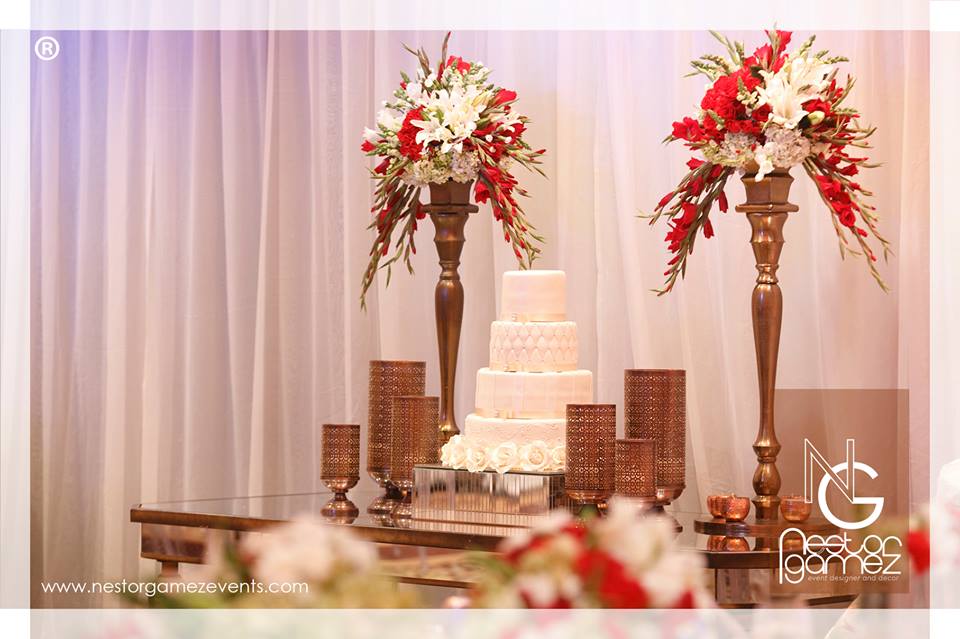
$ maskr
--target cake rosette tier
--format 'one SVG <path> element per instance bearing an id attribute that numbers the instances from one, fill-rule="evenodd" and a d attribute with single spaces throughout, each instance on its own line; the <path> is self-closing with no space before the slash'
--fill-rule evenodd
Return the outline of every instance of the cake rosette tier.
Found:
<path id="1" fill-rule="evenodd" d="M 565 274 L 561 271 L 511 271 L 503 274 L 500 319 L 491 325 L 490 365 L 477 372 L 475 412 L 467 416 L 463 435 L 452 438 L 441 450 L 441 461 L 444 466 L 476 472 L 487 470 L 499 472 L 558 472 L 565 468 L 565 417 L 567 404 L 592 402 L 592 372 L 577 369 L 578 349 L 576 324 L 565 319 Z"/>
<path id="2" fill-rule="evenodd" d="M 465 436 L 455 435 L 441 449 L 441 462 L 444 466 L 476 472 L 488 470 L 504 473 L 512 471 L 537 472 L 557 472 L 565 469 L 566 451 L 564 440 L 549 443 L 543 440 L 535 440 L 522 444 L 508 440 L 491 445 Z"/>

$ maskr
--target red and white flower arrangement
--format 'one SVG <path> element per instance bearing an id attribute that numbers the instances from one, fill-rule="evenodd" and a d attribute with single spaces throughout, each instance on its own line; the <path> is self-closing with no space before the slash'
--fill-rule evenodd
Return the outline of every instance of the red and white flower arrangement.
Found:
<path id="1" fill-rule="evenodd" d="M 856 178 L 861 169 L 874 166 L 857 149 L 869 148 L 868 139 L 876 129 L 859 125 L 859 111 L 844 104 L 855 82 L 849 75 L 844 83 L 837 83 L 837 64 L 848 60 L 824 50 L 813 52 L 814 35 L 791 53 L 786 52 L 792 32 L 777 30 L 767 32 L 769 42 L 747 57 L 743 44 L 711 32 L 725 47 L 727 56 L 707 54 L 692 62 L 693 75 L 703 74 L 711 81 L 695 115 L 673 123 L 673 130 L 664 142 L 680 140 L 703 157 L 688 160 L 689 171 L 676 188 L 661 199 L 651 216 L 651 224 L 665 215 L 670 228 L 665 238 L 672 253 L 661 294 L 671 290 L 678 277 L 682 277 L 699 231 L 708 239 L 714 232 L 709 216 L 714 204 L 725 213 L 729 204 L 723 187 L 734 172 L 756 171 L 756 181 L 775 170 L 801 165 L 816 184 L 821 197 L 830 209 L 842 257 L 848 252 L 864 256 L 874 278 L 885 291 L 886 287 L 875 265 L 878 258 L 866 239 L 872 236 L 880 243 L 885 260 L 890 252 L 889 242 L 879 233 L 875 208 L 865 200 L 872 195 Z"/>
<path id="2" fill-rule="evenodd" d="M 443 43 L 440 63 L 434 68 L 423 50 L 408 50 L 417 56 L 420 65 L 414 78 L 402 73 L 402 83 L 378 115 L 376 128 L 366 128 L 361 148 L 366 154 L 381 159 L 372 173 L 376 186 L 371 227 L 376 230 L 370 262 L 363 276 L 361 302 L 380 268 L 387 268 L 389 277 L 391 266 L 401 258 L 412 273 L 411 255 L 416 253 L 414 235 L 419 221 L 426 216 L 420 201 L 421 187 L 453 180 L 464 184 L 474 180 L 473 197 L 477 203 L 490 202 L 495 219 L 501 223 L 505 240 L 511 244 L 521 267 L 528 268 L 540 252 L 536 244 L 542 242 L 517 201 L 517 195 L 528 195 L 511 171 L 514 163 L 544 175 L 538 165 L 545 150 L 534 150 L 522 139 L 529 118 L 514 111 L 517 93 L 492 84 L 488 79 L 490 72 L 482 63 L 465 61 L 460 57 L 447 55 L 448 33 Z M 390 251 L 394 243 L 394 255 L 380 263 Z"/>
<path id="3" fill-rule="evenodd" d="M 635 506 L 613 499 L 605 517 L 576 520 L 567 512 L 556 512 L 546 517 L 537 525 L 505 540 L 495 558 L 483 560 L 474 599 L 475 606 L 496 608 L 687 608 L 712 606 L 712 599 L 703 586 L 704 566 L 699 553 L 675 549 L 673 525 L 663 517 L 639 516 Z"/>
<path id="4" fill-rule="evenodd" d="M 398 591 L 395 582 L 383 574 L 375 546 L 358 538 L 346 527 L 334 525 L 312 514 L 304 513 L 286 522 L 236 540 L 213 535 L 208 546 L 203 566 L 194 576 L 197 581 L 157 582 L 153 597 L 128 597 L 129 601 L 138 605 L 169 608 L 391 608 L 414 607 L 419 601 L 410 591 Z"/>

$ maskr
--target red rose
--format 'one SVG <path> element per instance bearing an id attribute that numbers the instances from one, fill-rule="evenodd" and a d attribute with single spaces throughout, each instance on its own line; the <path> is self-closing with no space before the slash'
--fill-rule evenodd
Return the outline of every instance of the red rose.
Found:
<path id="1" fill-rule="evenodd" d="M 683 594 L 678 601 L 674 603 L 671 607 L 675 609 L 690 609 L 695 608 L 695 604 L 694 597 L 692 591 L 688 591 Z"/>
<path id="2" fill-rule="evenodd" d="M 753 110 L 751 114 L 751 118 L 756 122 L 761 124 L 766 122 L 769 118 L 772 109 L 769 104 L 765 104 Z"/>
<path id="3" fill-rule="evenodd" d="M 504 104 L 508 102 L 511 102 L 517 98 L 516 92 L 510 90 L 504 89 L 500 89 L 494 98 L 494 106 L 499 106 Z"/>
<path id="4" fill-rule="evenodd" d="M 648 604 L 648 596 L 642 585 L 630 575 L 622 564 L 604 551 L 593 549 L 583 551 L 575 561 L 574 570 L 588 588 L 595 588 L 603 606 L 613 608 L 645 608 Z"/>
<path id="5" fill-rule="evenodd" d="M 911 530 L 907 536 L 907 546 L 913 568 L 919 574 L 924 574 L 929 570 L 930 564 L 930 539 L 928 531 L 920 530 Z"/>
<path id="6" fill-rule="evenodd" d="M 361 146 L 361 150 L 368 153 L 368 152 L 372 151 L 376 148 L 374 144 L 373 144 L 369 141 L 365 140 L 362 144 Z"/>
<path id="7" fill-rule="evenodd" d="M 413 120 L 423 120 L 422 110 L 419 108 L 409 111 L 406 115 L 402 125 L 397 135 L 400 143 L 399 152 L 405 157 L 414 161 L 419 160 L 423 149 L 422 144 L 416 141 L 416 136 L 420 129 L 413 122 Z"/>

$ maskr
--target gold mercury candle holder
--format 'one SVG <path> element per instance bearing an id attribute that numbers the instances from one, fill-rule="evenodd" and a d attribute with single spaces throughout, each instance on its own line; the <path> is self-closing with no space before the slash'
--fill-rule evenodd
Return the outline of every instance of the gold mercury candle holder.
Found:
<path id="1" fill-rule="evenodd" d="M 334 492 L 334 497 L 323 506 L 321 513 L 324 517 L 345 523 L 351 523 L 360 514 L 357 507 L 345 494 L 359 482 L 360 424 L 323 424 L 321 436 L 321 479 L 328 488 Z"/>
<path id="2" fill-rule="evenodd" d="M 573 501 L 581 505 L 602 510 L 606 501 L 615 491 L 616 429 L 616 406 L 612 404 L 568 404 L 566 412 L 566 431 L 567 465 L 565 481 L 565 491 Z"/>
<path id="3" fill-rule="evenodd" d="M 390 480 L 390 470 L 392 443 L 391 436 L 392 402 L 395 396 L 425 395 L 426 363 L 422 361 L 390 360 L 372 360 L 369 365 L 367 456 L 367 472 L 385 492 L 371 503 L 367 509 L 368 513 L 381 516 L 390 515 L 403 496 L 398 489 Z"/>
<path id="4" fill-rule="evenodd" d="M 615 494 L 623 497 L 634 503 L 641 510 L 649 509 L 656 502 L 656 441 L 651 439 L 617 439 L 615 450 Z"/>
<path id="5" fill-rule="evenodd" d="M 656 506 L 658 510 L 677 499 L 685 488 L 686 387 L 685 370 L 657 369 L 626 369 L 624 373 L 625 434 L 628 439 L 654 439 L 657 445 L 657 489 Z"/>
<path id="6" fill-rule="evenodd" d="M 412 514 L 412 493 L 414 485 L 414 466 L 418 465 L 439 463 L 440 432 L 438 426 L 440 397 L 432 396 L 400 396 L 393 399 L 391 427 L 392 437 L 390 475 L 390 480 L 401 492 L 402 498 L 392 512 L 392 517 L 396 519 L 410 518 Z"/>
<path id="7" fill-rule="evenodd" d="M 801 523 L 806 521 L 810 516 L 812 512 L 812 503 L 808 503 L 802 495 L 789 495 L 781 498 L 779 509 L 782 515 L 785 520 L 791 523 Z"/>

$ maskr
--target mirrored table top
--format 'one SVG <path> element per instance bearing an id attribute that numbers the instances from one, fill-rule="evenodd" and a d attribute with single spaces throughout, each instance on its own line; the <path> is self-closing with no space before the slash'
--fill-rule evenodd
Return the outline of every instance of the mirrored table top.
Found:
<path id="1" fill-rule="evenodd" d="M 320 514 L 323 507 L 334 496 L 330 491 L 322 490 L 317 492 L 188 500 L 140 504 L 131 508 L 131 523 L 241 531 L 260 531 L 304 513 Z M 373 515 L 366 512 L 368 506 L 383 493 L 378 490 L 352 490 L 347 497 L 360 509 L 357 518 L 330 520 L 332 525 L 346 525 L 361 538 L 370 542 L 461 550 L 494 551 L 503 539 L 517 533 L 521 528 L 508 526 L 423 520 L 412 518 L 395 519 L 388 515 Z M 774 550 L 755 550 L 757 540 L 747 537 L 732 550 L 708 550 L 708 535 L 695 533 L 694 520 L 704 517 L 702 513 L 668 511 L 681 527 L 677 540 L 682 548 L 705 554 L 709 568 L 771 568 L 777 565 L 778 553 Z"/>

